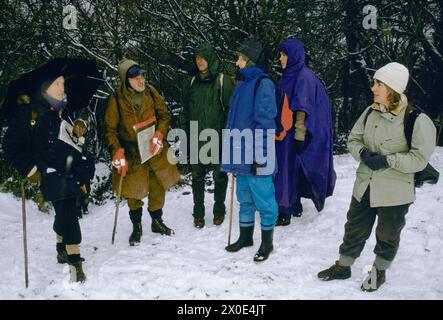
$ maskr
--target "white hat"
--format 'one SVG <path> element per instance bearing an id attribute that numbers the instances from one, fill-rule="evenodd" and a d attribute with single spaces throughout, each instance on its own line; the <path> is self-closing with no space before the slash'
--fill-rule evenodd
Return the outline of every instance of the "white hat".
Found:
<path id="1" fill-rule="evenodd" d="M 374 79 L 381 81 L 398 93 L 402 95 L 405 90 L 408 82 L 409 76 L 409 72 L 407 68 L 403 65 L 399 63 L 395 62 L 391 62 L 376 71 L 374 75 Z"/>

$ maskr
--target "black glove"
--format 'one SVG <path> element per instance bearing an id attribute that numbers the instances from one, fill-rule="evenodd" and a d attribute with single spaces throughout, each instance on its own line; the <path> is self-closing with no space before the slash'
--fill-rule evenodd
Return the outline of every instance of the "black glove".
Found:
<path id="1" fill-rule="evenodd" d="M 371 157 L 378 154 L 379 153 L 374 152 L 370 152 L 368 149 L 364 148 L 360 153 L 360 156 L 363 162 L 366 164 L 366 161 Z"/>
<path id="2" fill-rule="evenodd" d="M 369 168 L 373 170 L 377 170 L 390 167 L 387 161 L 387 157 L 384 155 L 382 155 L 377 153 L 373 153 L 370 155 L 364 161 L 364 162 Z"/>
<path id="3" fill-rule="evenodd" d="M 300 140 L 294 139 L 294 152 L 297 154 L 301 154 L 304 149 L 306 140 Z"/>

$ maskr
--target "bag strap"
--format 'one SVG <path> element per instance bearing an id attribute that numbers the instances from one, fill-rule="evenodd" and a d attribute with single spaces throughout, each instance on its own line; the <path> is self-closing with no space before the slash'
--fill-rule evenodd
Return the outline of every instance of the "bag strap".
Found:
<path id="1" fill-rule="evenodd" d="M 220 104 L 222 108 L 223 112 L 225 112 L 225 107 L 223 101 L 223 91 L 224 75 L 223 73 L 219 73 L 217 77 L 220 85 L 220 94 L 219 96 Z M 196 76 L 193 76 L 191 79 L 190 84 L 190 86 L 191 88 L 196 78 Z"/>
<path id="2" fill-rule="evenodd" d="M 363 127 L 365 127 L 365 126 L 367 122 L 367 120 L 370 114 L 374 109 L 370 107 L 367 112 L 364 119 Z"/>
<path id="3" fill-rule="evenodd" d="M 223 112 L 225 112 L 225 107 L 223 101 L 223 90 L 224 74 L 222 73 L 220 73 L 218 77 L 219 78 L 220 86 L 220 94 L 219 96 L 220 102 Z"/>
<path id="4" fill-rule="evenodd" d="M 120 101 L 117 91 L 114 92 L 114 97 L 116 100 L 117 108 L 119 116 L 120 122 L 121 120 L 121 113 L 120 109 L 121 105 L 120 106 Z"/>
<path id="5" fill-rule="evenodd" d="M 253 97 L 253 104 L 255 107 L 255 101 L 257 92 L 260 85 L 263 79 L 268 79 L 272 81 L 268 75 L 261 75 L 256 81 L 254 86 Z"/>
<path id="6" fill-rule="evenodd" d="M 405 112 L 404 119 L 403 124 L 404 122 L 404 132 L 408 145 L 409 149 L 411 149 L 413 132 L 416 120 L 421 113 L 420 111 L 416 110 L 410 105 L 408 105 Z"/>

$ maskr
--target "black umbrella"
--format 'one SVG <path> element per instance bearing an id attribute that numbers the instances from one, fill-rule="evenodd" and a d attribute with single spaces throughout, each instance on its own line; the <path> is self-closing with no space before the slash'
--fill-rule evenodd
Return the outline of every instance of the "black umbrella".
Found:
<path id="1" fill-rule="evenodd" d="M 56 58 L 30 72 L 24 74 L 9 84 L 5 100 L 0 110 L 0 119 L 8 119 L 13 115 L 17 107 L 17 100 L 20 95 L 27 95 L 32 98 L 39 90 L 42 83 L 55 74 L 62 74 L 65 79 L 65 91 L 68 98 L 67 108 L 72 112 L 88 105 L 97 88 L 104 82 L 103 76 L 98 69 L 96 60 L 64 58 Z"/>

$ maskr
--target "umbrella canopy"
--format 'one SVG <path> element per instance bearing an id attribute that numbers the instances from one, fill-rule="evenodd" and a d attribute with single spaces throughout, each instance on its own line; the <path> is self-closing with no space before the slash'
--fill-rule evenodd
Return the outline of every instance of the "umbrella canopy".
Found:
<path id="1" fill-rule="evenodd" d="M 27 95 L 32 98 L 40 90 L 40 86 L 52 75 L 57 74 L 63 75 L 65 79 L 65 92 L 68 98 L 67 109 L 72 112 L 88 105 L 90 100 L 98 88 L 104 81 L 103 77 L 98 68 L 95 60 L 65 58 L 56 58 L 30 72 L 24 74 L 9 84 L 5 100 L 0 110 L 0 119 L 9 119 L 15 112 L 17 105 L 17 100 L 20 95 Z"/>

